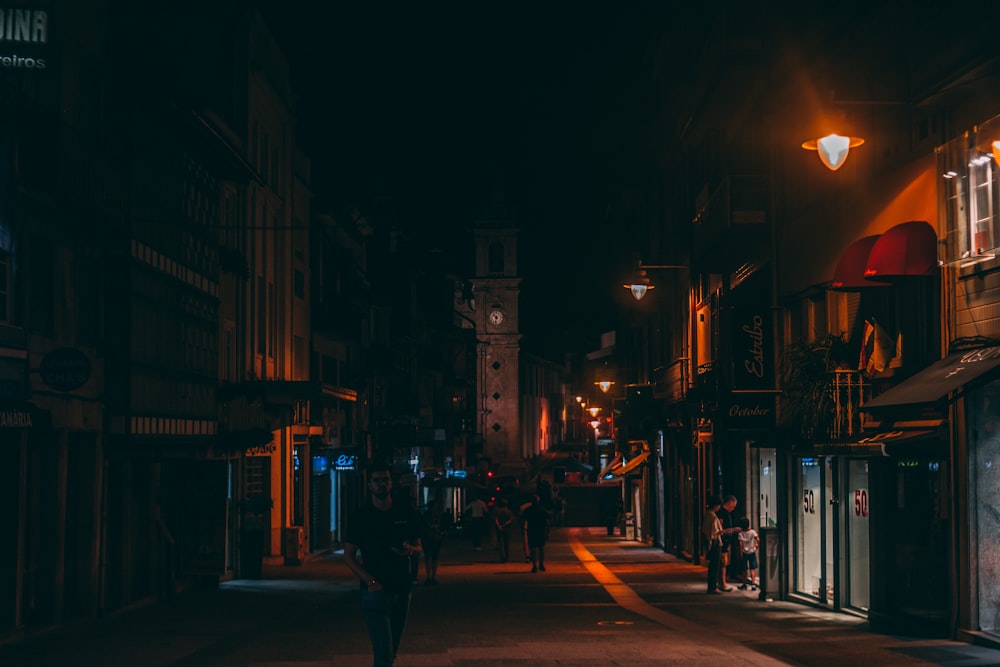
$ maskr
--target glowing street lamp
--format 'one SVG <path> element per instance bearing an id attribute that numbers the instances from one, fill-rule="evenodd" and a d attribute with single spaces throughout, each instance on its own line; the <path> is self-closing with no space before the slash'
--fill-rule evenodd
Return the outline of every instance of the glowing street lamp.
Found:
<path id="1" fill-rule="evenodd" d="M 802 149 L 817 151 L 820 159 L 825 166 L 832 171 L 838 170 L 846 162 L 850 149 L 864 144 L 864 138 L 840 135 L 833 133 L 822 137 L 802 142 Z"/>
<path id="2" fill-rule="evenodd" d="M 586 409 L 590 414 L 592 418 L 593 416 L 595 419 L 600 412 L 601 408 L 597 406 L 593 406 Z"/>
<path id="3" fill-rule="evenodd" d="M 624 284 L 623 287 L 630 290 L 631 294 L 637 301 L 642 299 L 648 291 L 655 288 L 655 285 L 651 283 L 647 273 L 647 269 L 688 269 L 689 267 L 685 265 L 644 265 L 640 259 L 638 266 L 637 276 L 629 283 Z"/>
<path id="4" fill-rule="evenodd" d="M 594 384 L 598 386 L 603 393 L 607 394 L 615 383 L 614 381 L 604 380 L 596 381 Z"/>

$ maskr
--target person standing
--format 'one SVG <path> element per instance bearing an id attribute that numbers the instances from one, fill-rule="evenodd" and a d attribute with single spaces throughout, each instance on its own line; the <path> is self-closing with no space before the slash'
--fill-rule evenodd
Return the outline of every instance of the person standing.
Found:
<path id="1" fill-rule="evenodd" d="M 703 518 L 702 531 L 706 541 L 708 568 L 707 578 L 708 594 L 719 594 L 718 586 L 722 540 L 722 525 L 716 512 L 721 508 L 722 502 L 718 497 L 712 495 L 707 502 L 707 508 Z"/>
<path id="2" fill-rule="evenodd" d="M 733 547 L 737 540 L 733 533 L 740 531 L 733 523 L 733 512 L 738 503 L 734 495 L 728 495 L 723 499 L 721 507 L 716 513 L 722 526 L 722 543 L 720 551 L 720 563 L 718 583 L 719 590 L 728 592 L 734 590 L 727 582 L 728 569 L 732 561 L 732 556 Z"/>
<path id="3" fill-rule="evenodd" d="M 426 579 L 423 585 L 438 585 L 436 576 L 438 569 L 441 548 L 447 536 L 447 530 L 444 524 L 444 515 L 440 508 L 439 503 L 435 502 L 425 513 L 423 523 L 423 531 L 421 542 L 423 550 Z"/>
<path id="4" fill-rule="evenodd" d="M 477 496 L 474 500 L 467 505 L 464 511 L 468 518 L 473 547 L 475 551 L 481 551 L 481 547 L 488 507 L 482 498 Z"/>
<path id="5" fill-rule="evenodd" d="M 510 536 L 513 531 L 514 515 L 510 509 L 506 498 L 501 498 L 497 503 L 494 513 L 494 521 L 500 562 L 507 562 L 509 555 Z"/>
<path id="6" fill-rule="evenodd" d="M 759 536 L 756 530 L 750 527 L 749 517 L 741 517 L 737 523 L 741 530 L 738 536 L 740 546 L 741 560 L 740 566 L 742 574 L 742 583 L 738 588 L 745 591 L 749 585 L 751 590 L 758 590 L 756 576 L 758 565 Z"/>
<path id="7" fill-rule="evenodd" d="M 539 495 L 534 495 L 534 501 L 523 513 L 526 537 L 531 556 L 532 567 L 531 572 L 546 571 L 544 560 L 545 556 L 545 546 L 548 537 L 549 523 L 548 512 L 541 503 Z"/>
<path id="8" fill-rule="evenodd" d="M 346 527 L 344 546 L 344 562 L 360 581 L 362 607 L 373 650 L 373 667 L 391 667 L 397 655 L 409 610 L 411 594 L 410 557 L 421 552 L 421 523 L 417 511 L 406 502 L 393 502 L 391 473 L 388 465 L 375 464 L 368 469 L 368 488 L 371 499 L 354 513 Z"/>

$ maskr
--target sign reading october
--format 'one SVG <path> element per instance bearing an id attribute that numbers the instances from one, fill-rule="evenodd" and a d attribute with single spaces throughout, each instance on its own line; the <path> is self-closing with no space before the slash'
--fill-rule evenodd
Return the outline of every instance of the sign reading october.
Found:
<path id="1" fill-rule="evenodd" d="M 0 46 L 21 47 L 35 47 L 47 44 L 48 20 L 47 11 L 32 9 L 16 9 L 0 7 Z M 36 55 L 12 52 L 0 53 L 0 67 L 7 69 L 36 69 L 41 70 L 46 68 L 46 60 Z"/>

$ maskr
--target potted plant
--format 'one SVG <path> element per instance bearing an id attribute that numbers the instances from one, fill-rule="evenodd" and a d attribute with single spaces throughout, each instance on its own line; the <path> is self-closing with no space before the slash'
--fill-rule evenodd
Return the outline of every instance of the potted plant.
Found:
<path id="1" fill-rule="evenodd" d="M 239 574 L 241 578 L 254 579 L 260 579 L 262 574 L 263 561 L 267 536 L 268 515 L 273 506 L 273 501 L 270 497 L 263 494 L 254 494 L 240 502 L 240 523 Z"/>

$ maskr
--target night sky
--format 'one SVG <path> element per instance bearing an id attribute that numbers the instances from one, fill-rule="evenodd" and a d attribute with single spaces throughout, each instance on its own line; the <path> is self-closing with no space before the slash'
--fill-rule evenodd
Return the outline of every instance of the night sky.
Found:
<path id="1" fill-rule="evenodd" d="M 614 327 L 613 313 L 604 303 L 621 268 L 603 265 L 609 239 L 598 233 L 607 203 L 607 180 L 631 139 L 626 139 L 641 112 L 630 89 L 643 74 L 640 63 L 663 24 L 656 10 L 625 7 L 620 3 L 373 3 L 359 2 L 309 3 L 295 1 L 265 4 L 264 12 L 292 67 L 293 87 L 299 97 L 299 139 L 313 159 L 314 192 L 351 201 L 364 201 L 376 194 L 389 197 L 400 223 L 431 244 L 471 256 L 471 242 L 465 231 L 497 192 L 502 192 L 524 230 L 520 247 L 523 282 L 521 313 L 526 346 L 551 356 L 567 348 L 595 349 L 599 332 Z"/>

